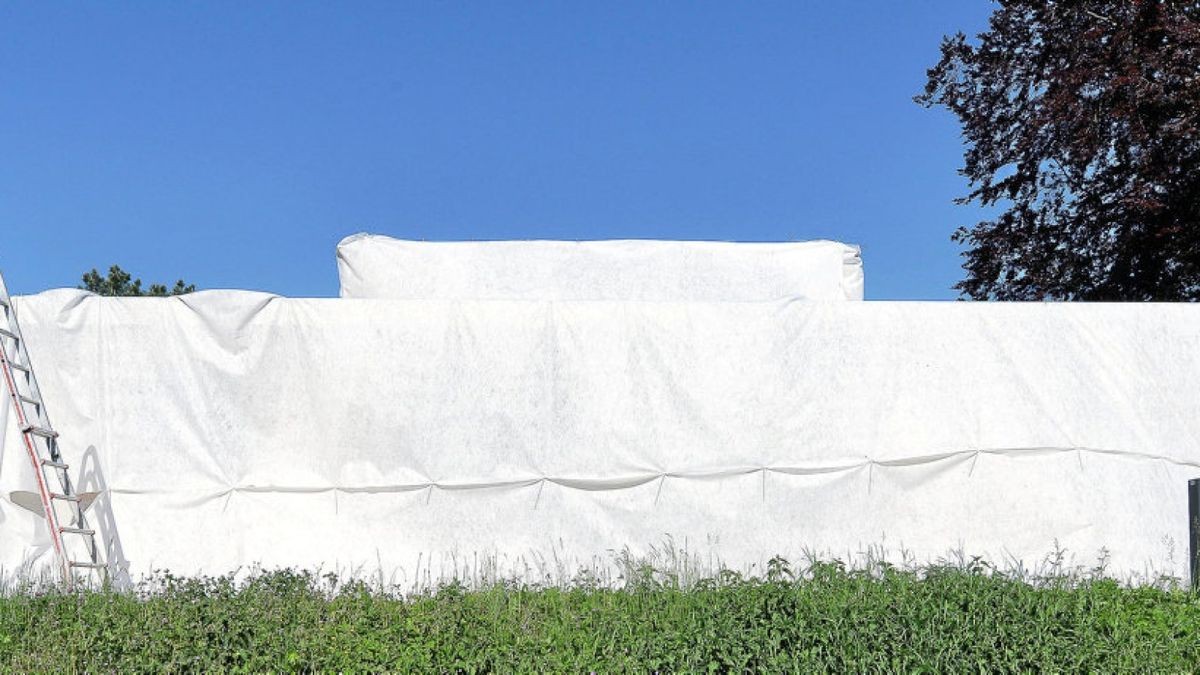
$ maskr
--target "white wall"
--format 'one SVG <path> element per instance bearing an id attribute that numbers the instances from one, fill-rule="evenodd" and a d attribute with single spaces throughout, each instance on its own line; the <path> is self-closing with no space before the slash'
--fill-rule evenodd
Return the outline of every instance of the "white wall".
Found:
<path id="1" fill-rule="evenodd" d="M 502 572 L 537 578 L 543 571 L 609 564 L 615 551 L 646 552 L 670 538 L 707 565 L 747 566 L 781 554 L 797 560 L 808 549 L 844 555 L 878 544 L 928 560 L 954 549 L 1035 565 L 1058 544 L 1086 565 L 1108 548 L 1113 574 L 1160 572 L 1184 576 L 1186 567 L 1186 479 L 1200 474 L 1200 307 L 1185 305 L 898 303 L 412 301 L 287 299 L 247 292 L 203 292 L 175 299 L 117 299 L 59 290 L 18 300 L 23 327 L 68 462 L 84 464 L 83 486 L 108 490 L 95 509 L 111 516 L 134 574 L 160 567 L 183 573 L 222 572 L 254 562 L 379 572 L 403 582 L 491 559 Z M 11 491 L 34 489 L 12 428 L 0 450 L 0 560 L 10 569 L 28 559 L 45 560 L 47 541 L 35 517 L 6 500 Z"/>

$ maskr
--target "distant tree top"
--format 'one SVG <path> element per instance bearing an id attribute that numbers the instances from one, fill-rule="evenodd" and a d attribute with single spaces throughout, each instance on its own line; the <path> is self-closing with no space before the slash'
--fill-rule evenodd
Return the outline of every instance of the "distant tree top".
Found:
<path id="1" fill-rule="evenodd" d="M 83 283 L 79 288 L 104 296 L 136 297 L 143 296 L 160 297 L 175 296 L 195 292 L 196 286 L 179 279 L 171 289 L 163 284 L 150 284 L 148 288 L 143 288 L 141 279 L 133 279 L 131 274 L 116 265 L 109 267 L 108 276 L 103 276 L 94 268 L 82 276 Z"/>

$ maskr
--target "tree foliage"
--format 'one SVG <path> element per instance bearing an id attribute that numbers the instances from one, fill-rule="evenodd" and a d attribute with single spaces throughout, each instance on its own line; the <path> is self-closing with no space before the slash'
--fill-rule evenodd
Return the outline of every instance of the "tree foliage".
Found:
<path id="1" fill-rule="evenodd" d="M 129 297 L 146 296 L 162 297 L 186 294 L 196 291 L 196 286 L 179 279 L 171 289 L 163 284 L 150 284 L 148 288 L 143 289 L 141 279 L 133 279 L 132 275 L 115 265 L 110 268 L 107 276 L 102 276 L 95 268 L 84 274 L 82 278 L 83 283 L 80 288 L 100 295 Z"/>
<path id="2" fill-rule="evenodd" d="M 955 288 L 973 299 L 1200 300 L 1200 2 L 1165 0 L 1000 0 L 987 28 L 972 45 L 962 33 L 943 39 L 940 62 L 929 71 L 925 92 L 915 99 L 926 107 L 945 106 L 960 119 L 966 147 L 962 172 L 970 181 L 970 193 L 957 201 L 996 208 L 998 216 L 957 230 L 952 238 L 965 246 L 965 277 Z"/>

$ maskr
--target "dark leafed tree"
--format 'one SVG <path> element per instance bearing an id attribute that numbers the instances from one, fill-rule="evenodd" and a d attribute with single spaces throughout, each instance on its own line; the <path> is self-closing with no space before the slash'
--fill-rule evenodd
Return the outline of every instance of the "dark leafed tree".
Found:
<path id="1" fill-rule="evenodd" d="M 955 288 L 973 299 L 1200 300 L 1200 1 L 1142 0 L 999 0 L 987 30 L 971 43 L 961 34 L 943 39 L 940 62 L 929 71 L 925 93 L 915 99 L 924 106 L 945 106 L 960 119 L 966 147 L 963 173 L 969 180 L 970 192 L 958 202 L 993 207 L 998 216 L 957 230 L 952 238 L 965 246 L 965 277 Z"/>
<path id="2" fill-rule="evenodd" d="M 155 296 L 160 297 L 180 295 L 196 291 L 195 284 L 187 284 L 182 280 L 178 280 L 175 285 L 171 288 L 161 284 L 151 284 L 147 289 L 143 289 L 141 279 L 133 279 L 131 275 L 115 265 L 110 268 L 107 276 L 102 276 L 95 268 L 82 276 L 83 283 L 80 288 L 103 296 L 123 296 L 127 297 L 142 296 Z"/>

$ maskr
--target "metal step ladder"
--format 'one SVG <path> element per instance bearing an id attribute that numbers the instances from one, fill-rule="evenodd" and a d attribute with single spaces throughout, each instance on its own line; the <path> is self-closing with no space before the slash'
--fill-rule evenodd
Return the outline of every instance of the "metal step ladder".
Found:
<path id="1" fill-rule="evenodd" d="M 84 512 L 85 508 L 70 477 L 69 467 L 60 453 L 57 433 L 51 425 L 19 324 L 13 302 L 0 274 L 0 376 L 4 381 L 15 411 L 17 423 L 36 476 L 38 490 L 56 556 L 61 566 L 64 580 L 69 587 L 81 580 L 107 581 L 107 566 L 96 543 L 96 531 L 88 526 Z"/>

